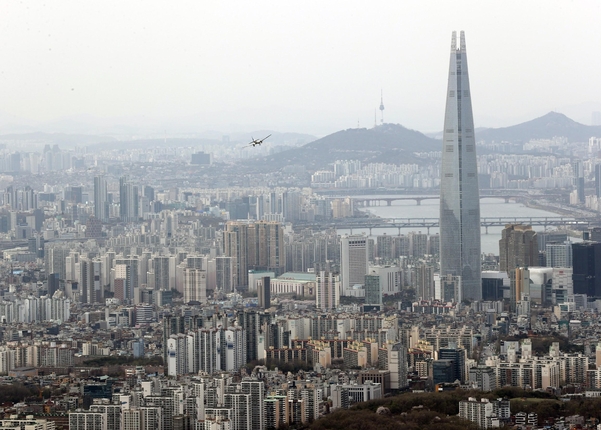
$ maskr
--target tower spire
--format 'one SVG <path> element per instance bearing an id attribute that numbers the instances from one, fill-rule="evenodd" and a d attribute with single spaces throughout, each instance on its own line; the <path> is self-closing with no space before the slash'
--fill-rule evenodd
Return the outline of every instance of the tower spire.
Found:
<path id="1" fill-rule="evenodd" d="M 381 112 L 381 124 L 383 124 L 383 113 L 384 109 L 383 100 L 383 92 L 381 89 L 381 103 L 379 108 Z"/>

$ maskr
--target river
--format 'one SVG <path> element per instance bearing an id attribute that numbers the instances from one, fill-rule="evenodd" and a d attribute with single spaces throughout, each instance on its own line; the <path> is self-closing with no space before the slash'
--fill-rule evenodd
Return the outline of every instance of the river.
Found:
<path id="1" fill-rule="evenodd" d="M 415 201 L 409 200 L 393 201 L 391 206 L 380 206 L 367 207 L 364 209 L 374 215 L 384 218 L 439 218 L 439 200 L 435 199 L 422 200 L 421 205 L 417 205 Z M 505 199 L 487 198 L 480 201 L 481 217 L 558 217 L 558 214 L 539 209 L 531 208 L 513 201 L 505 203 Z M 483 253 L 499 255 L 499 241 L 503 227 L 489 227 L 487 235 L 484 228 L 481 229 L 481 249 Z M 374 229 L 372 234 L 398 234 L 398 229 L 394 228 L 388 229 Z M 353 233 L 369 233 L 368 229 L 353 228 Z M 391 196 L 363 196 L 367 198 L 375 198 L 380 197 L 385 198 Z M 438 229 L 431 228 L 429 234 L 436 234 Z M 408 229 L 401 232 L 405 234 L 416 229 Z M 533 227 L 537 231 L 542 231 L 542 227 Z M 340 229 L 339 233 L 343 234 L 349 231 Z"/>

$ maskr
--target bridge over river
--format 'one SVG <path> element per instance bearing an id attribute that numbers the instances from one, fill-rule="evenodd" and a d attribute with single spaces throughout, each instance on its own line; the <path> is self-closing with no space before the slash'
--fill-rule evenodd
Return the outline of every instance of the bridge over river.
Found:
<path id="1" fill-rule="evenodd" d="M 383 206 L 384 201 L 387 206 L 392 206 L 392 202 L 397 201 L 415 201 L 419 207 L 423 200 L 439 200 L 439 195 L 424 195 L 420 196 L 383 196 L 373 197 L 367 196 L 349 197 L 355 202 L 365 207 L 376 206 Z M 485 199 L 500 199 L 506 201 L 504 202 L 509 204 L 510 200 L 517 201 L 521 199 L 528 198 L 528 196 L 524 194 L 496 194 L 492 195 L 479 195 L 480 200 Z M 545 198 L 558 197 L 560 195 L 546 195 L 544 196 L 536 196 Z"/>
<path id="2" fill-rule="evenodd" d="M 363 230 L 368 229 L 372 236 L 372 230 L 397 228 L 400 234 L 401 229 L 410 229 L 408 228 L 426 229 L 429 234 L 430 228 L 439 228 L 439 218 L 374 218 L 352 218 L 310 223 L 295 224 L 295 229 L 308 228 L 312 228 L 321 230 L 326 229 L 343 229 L 350 230 L 352 235 L 353 229 L 359 229 Z M 547 228 L 548 227 L 562 227 L 574 229 L 584 229 L 590 227 L 592 223 L 599 223 L 598 219 L 576 219 L 572 217 L 559 217 L 485 217 L 481 218 L 481 227 L 484 227 L 488 234 L 488 227 L 501 226 L 503 227 L 508 224 L 523 224 Z"/>

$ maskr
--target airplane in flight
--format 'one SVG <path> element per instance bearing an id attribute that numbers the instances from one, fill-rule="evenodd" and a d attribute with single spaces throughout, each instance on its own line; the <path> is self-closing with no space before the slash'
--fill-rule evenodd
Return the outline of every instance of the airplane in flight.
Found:
<path id="1" fill-rule="evenodd" d="M 254 147 L 254 146 L 261 145 L 263 142 L 265 140 L 271 136 L 271 134 L 262 139 L 255 139 L 251 137 L 253 141 L 248 144 Z"/>

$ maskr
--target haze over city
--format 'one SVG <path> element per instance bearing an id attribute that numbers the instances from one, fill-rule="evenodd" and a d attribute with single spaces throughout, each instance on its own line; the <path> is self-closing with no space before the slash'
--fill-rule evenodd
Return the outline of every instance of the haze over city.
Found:
<path id="1" fill-rule="evenodd" d="M 0 429 L 73 430 L 442 430 L 601 430 L 601 383 L 601 32 L 597 32 L 601 3 L 589 1 L 269 2 L 136 1 L 4 3 L 0 4 L 0 366 Z"/>
<path id="2" fill-rule="evenodd" d="M 595 30 L 601 6 L 598 1 L 408 2 L 270 2 L 261 0 L 252 2 L 163 2 L 159 1 L 49 2 L 5 2 L 2 7 L 0 85 L 0 132 L 47 131 L 148 134 L 165 132 L 173 134 L 211 130 L 226 132 L 263 129 L 299 132 L 322 136 L 345 128 L 374 125 L 374 111 L 380 104 L 380 90 L 384 90 L 384 120 L 424 132 L 436 132 L 442 129 L 445 80 L 440 78 L 447 68 L 448 36 L 453 29 L 461 28 L 467 32 L 476 127 L 500 127 L 522 122 L 555 110 L 590 125 L 592 111 L 601 111 L 600 57 L 592 54 L 601 46 L 601 33 Z"/>

